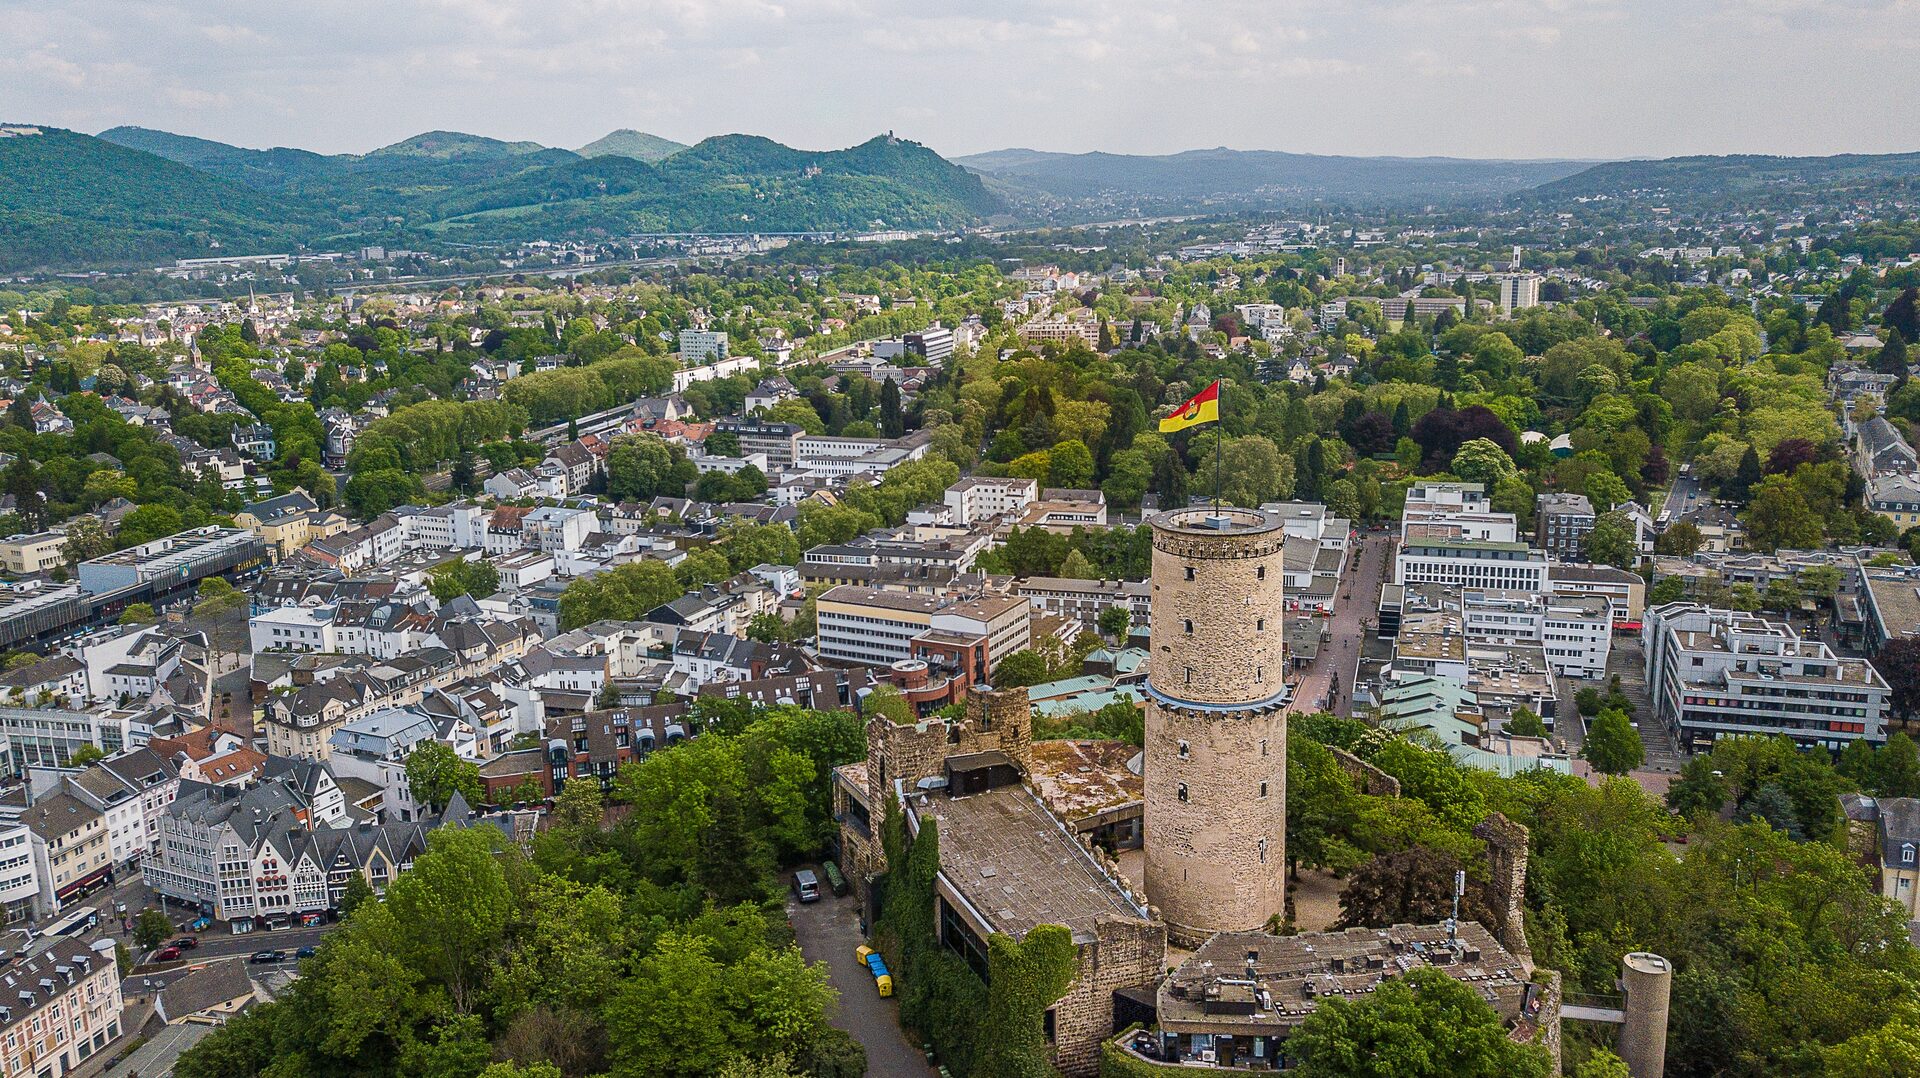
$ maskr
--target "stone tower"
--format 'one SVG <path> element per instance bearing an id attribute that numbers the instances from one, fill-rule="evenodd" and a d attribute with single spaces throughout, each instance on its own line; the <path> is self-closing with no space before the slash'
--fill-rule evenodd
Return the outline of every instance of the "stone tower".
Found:
<path id="1" fill-rule="evenodd" d="M 1257 930 L 1284 908 L 1286 703 L 1283 593 L 1283 521 L 1277 514 L 1225 507 L 1177 510 L 1152 517 L 1151 650 L 1148 672 L 1144 758 L 1145 887 L 1175 943 L 1192 948 L 1218 932 Z"/>
<path id="2" fill-rule="evenodd" d="M 1624 1018 L 1616 1049 L 1633 1078 L 1659 1078 L 1663 1074 L 1673 967 L 1663 956 L 1646 952 L 1633 952 L 1624 956 L 1621 983 L 1625 995 Z"/>

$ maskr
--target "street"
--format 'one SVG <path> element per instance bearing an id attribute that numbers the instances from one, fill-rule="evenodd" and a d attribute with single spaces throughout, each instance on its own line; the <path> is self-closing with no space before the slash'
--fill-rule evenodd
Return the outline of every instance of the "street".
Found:
<path id="1" fill-rule="evenodd" d="M 1330 637 L 1295 687 L 1291 710 L 1296 713 L 1311 713 L 1320 709 L 1319 701 L 1326 696 L 1337 674 L 1339 693 L 1327 709 L 1340 716 L 1351 716 L 1352 693 L 1364 645 L 1368 622 L 1375 618 L 1381 585 L 1386 578 L 1395 540 L 1390 533 L 1364 533 L 1358 545 L 1358 568 L 1345 571 L 1336 597 L 1333 615 L 1319 621 Z"/>

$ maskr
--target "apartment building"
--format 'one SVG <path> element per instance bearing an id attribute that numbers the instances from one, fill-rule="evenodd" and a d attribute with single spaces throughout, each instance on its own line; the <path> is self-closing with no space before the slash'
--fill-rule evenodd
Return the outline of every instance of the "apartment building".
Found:
<path id="1" fill-rule="evenodd" d="M 726 360 L 729 356 L 729 337 L 725 331 L 686 329 L 678 334 L 678 349 L 682 365 L 693 366 Z"/>
<path id="2" fill-rule="evenodd" d="M 66 562 L 65 547 L 67 537 L 64 532 L 46 531 L 38 533 L 15 535 L 0 541 L 0 568 L 11 574 L 24 576 L 48 571 Z"/>
<path id="3" fill-rule="evenodd" d="M 46 917 L 112 879 L 114 866 L 105 814 L 67 793 L 56 793 L 36 800 L 18 812 L 18 819 L 30 830 L 40 887 L 39 910 Z"/>
<path id="4" fill-rule="evenodd" d="M 1087 631 L 1096 631 L 1099 613 L 1110 606 L 1124 606 L 1129 612 L 1133 625 L 1147 626 L 1150 612 L 1150 586 L 1146 581 L 1088 580 L 1047 577 L 1032 577 L 1016 581 L 1013 593 L 1027 600 L 1036 611 L 1072 617 L 1078 620 Z"/>
<path id="5" fill-rule="evenodd" d="M 825 592 L 816 602 L 820 655 L 825 661 L 882 667 L 917 660 L 934 662 L 965 673 L 975 680 L 987 680 L 1002 657 L 1029 646 L 1029 602 L 1021 597 L 980 597 L 956 601 L 946 597 L 842 585 Z"/>
<path id="6" fill-rule="evenodd" d="M 350 877 L 358 874 L 379 894 L 425 850 L 427 833 L 439 825 L 467 826 L 473 813 L 459 796 L 438 819 L 407 823 L 353 822 L 326 819 L 307 787 L 296 775 L 245 790 L 183 782 L 180 795 L 163 818 L 161 852 L 143 868 L 146 883 L 165 897 L 197 907 L 220 920 L 249 927 L 259 919 L 319 915 L 336 908 Z"/>
<path id="7" fill-rule="evenodd" d="M 1437 583 L 1462 588 L 1538 592 L 1547 589 L 1549 562 L 1546 554 L 1523 543 L 1470 539 L 1436 539 L 1408 538 L 1398 549 L 1395 567 L 1395 582 L 1403 584 Z"/>
<path id="8" fill-rule="evenodd" d="M 927 365 L 936 365 L 951 357 L 955 349 L 955 338 L 952 330 L 936 323 L 920 331 L 904 334 L 903 339 L 904 349 L 907 353 L 921 357 Z"/>
<path id="9" fill-rule="evenodd" d="M 1009 477 L 967 477 L 948 488 L 943 499 L 951 513 L 954 525 L 969 526 L 980 521 L 1001 517 L 1018 517 L 1040 497 L 1040 486 L 1035 480 Z"/>
<path id="10" fill-rule="evenodd" d="M 1649 608 L 1643 630 L 1648 685 L 1654 701 L 1653 721 L 1664 723 L 1684 749 L 1700 751 L 1722 736 L 1786 734 L 1802 747 L 1839 751 L 1855 740 L 1883 743 L 1890 690 L 1887 683 L 1868 661 L 1838 657 L 1823 641 L 1803 639 L 1788 625 L 1759 615 L 1682 601 Z"/>
<path id="11" fill-rule="evenodd" d="M 120 1037 L 122 1002 L 118 970 L 111 954 L 101 955 L 81 941 L 61 936 L 42 951 L 6 969 L 6 979 L 12 991 L 0 1011 L 0 1078 L 55 1078 L 76 1072 Z"/>
<path id="12" fill-rule="evenodd" d="M 1596 522 L 1596 515 L 1590 502 L 1584 495 L 1568 493 L 1549 493 L 1539 495 L 1536 500 L 1535 544 L 1558 560 L 1566 562 L 1588 562 L 1587 542 Z"/>

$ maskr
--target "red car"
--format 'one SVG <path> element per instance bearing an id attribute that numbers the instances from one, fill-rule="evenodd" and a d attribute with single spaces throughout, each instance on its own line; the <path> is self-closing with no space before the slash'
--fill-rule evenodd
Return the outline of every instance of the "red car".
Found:
<path id="1" fill-rule="evenodd" d="M 181 957 L 181 952 L 179 948 L 174 946 L 170 946 L 162 949 L 155 954 L 154 961 L 167 961 L 176 960 Z"/>

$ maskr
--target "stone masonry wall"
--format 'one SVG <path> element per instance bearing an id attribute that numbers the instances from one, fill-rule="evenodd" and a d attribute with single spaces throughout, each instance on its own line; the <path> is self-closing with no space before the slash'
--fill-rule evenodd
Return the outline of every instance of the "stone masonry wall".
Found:
<path id="1" fill-rule="evenodd" d="M 1079 970 L 1074 984 L 1053 1008 L 1055 1016 L 1054 1064 L 1066 1078 L 1090 1078 L 1098 1072 L 1102 1043 L 1113 1034 L 1113 993 L 1119 989 L 1156 982 L 1165 973 L 1166 930 L 1162 925 L 1114 916 L 1100 919 L 1096 939 L 1078 946 Z"/>

